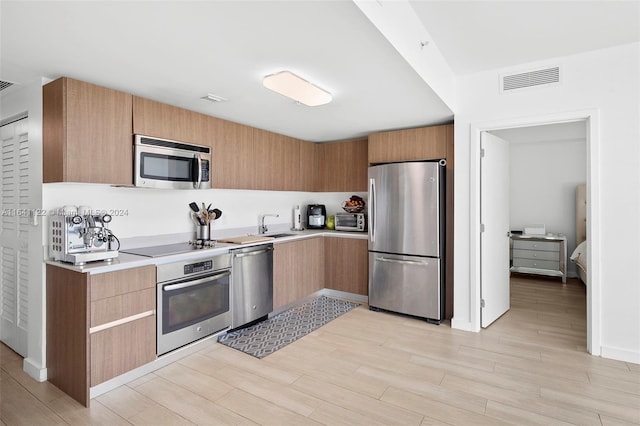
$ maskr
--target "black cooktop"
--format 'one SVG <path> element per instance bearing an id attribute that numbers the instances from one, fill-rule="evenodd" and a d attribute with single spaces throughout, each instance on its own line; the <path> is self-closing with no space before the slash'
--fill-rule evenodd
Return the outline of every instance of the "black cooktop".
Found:
<path id="1" fill-rule="evenodd" d="M 186 243 L 181 243 L 144 247 L 120 250 L 119 252 L 148 257 L 158 257 L 176 254 L 208 250 L 214 248 L 229 246 L 229 244 L 215 242 L 214 245 L 207 246 L 190 244 L 192 243 L 184 242 Z M 213 243 L 212 241 L 207 243 Z"/>

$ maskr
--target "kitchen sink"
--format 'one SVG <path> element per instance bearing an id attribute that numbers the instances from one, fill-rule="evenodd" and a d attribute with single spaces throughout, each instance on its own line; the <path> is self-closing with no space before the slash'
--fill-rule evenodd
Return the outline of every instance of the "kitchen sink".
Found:
<path id="1" fill-rule="evenodd" d="M 294 236 L 297 234 L 287 233 L 280 233 L 282 234 L 265 235 L 267 236 L 275 238 L 280 238 L 285 237 Z"/>

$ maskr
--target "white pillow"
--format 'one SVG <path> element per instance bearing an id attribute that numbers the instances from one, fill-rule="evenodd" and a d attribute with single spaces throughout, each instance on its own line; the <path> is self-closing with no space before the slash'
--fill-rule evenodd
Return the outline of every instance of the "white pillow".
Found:
<path id="1" fill-rule="evenodd" d="M 582 254 L 586 254 L 586 240 L 582 242 L 581 242 L 575 249 L 570 257 L 571 260 L 575 260 Z"/>

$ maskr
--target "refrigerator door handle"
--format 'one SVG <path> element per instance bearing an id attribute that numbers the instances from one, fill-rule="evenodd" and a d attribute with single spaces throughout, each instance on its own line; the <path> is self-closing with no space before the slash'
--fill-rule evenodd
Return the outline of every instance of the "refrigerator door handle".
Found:
<path id="1" fill-rule="evenodd" d="M 403 264 L 407 264 L 421 266 L 429 266 L 430 262 L 425 261 L 403 260 L 390 258 L 380 257 L 376 259 L 385 262 L 390 262 Z"/>
<path id="2" fill-rule="evenodd" d="M 370 241 L 371 243 L 375 242 L 375 230 L 376 224 L 375 220 L 376 214 L 376 207 L 375 184 L 375 179 L 371 178 L 369 180 L 369 217 L 370 227 L 369 225 L 370 233 Z"/>

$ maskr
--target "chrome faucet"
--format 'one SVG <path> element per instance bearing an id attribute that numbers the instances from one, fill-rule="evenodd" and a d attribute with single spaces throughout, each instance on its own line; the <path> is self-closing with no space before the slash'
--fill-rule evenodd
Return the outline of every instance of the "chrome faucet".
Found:
<path id="1" fill-rule="evenodd" d="M 259 220 L 260 224 L 258 229 L 258 233 L 261 234 L 265 234 L 268 230 L 267 226 L 265 225 L 264 221 L 266 216 L 273 217 L 279 217 L 279 214 L 263 214 L 259 215 Z"/>

